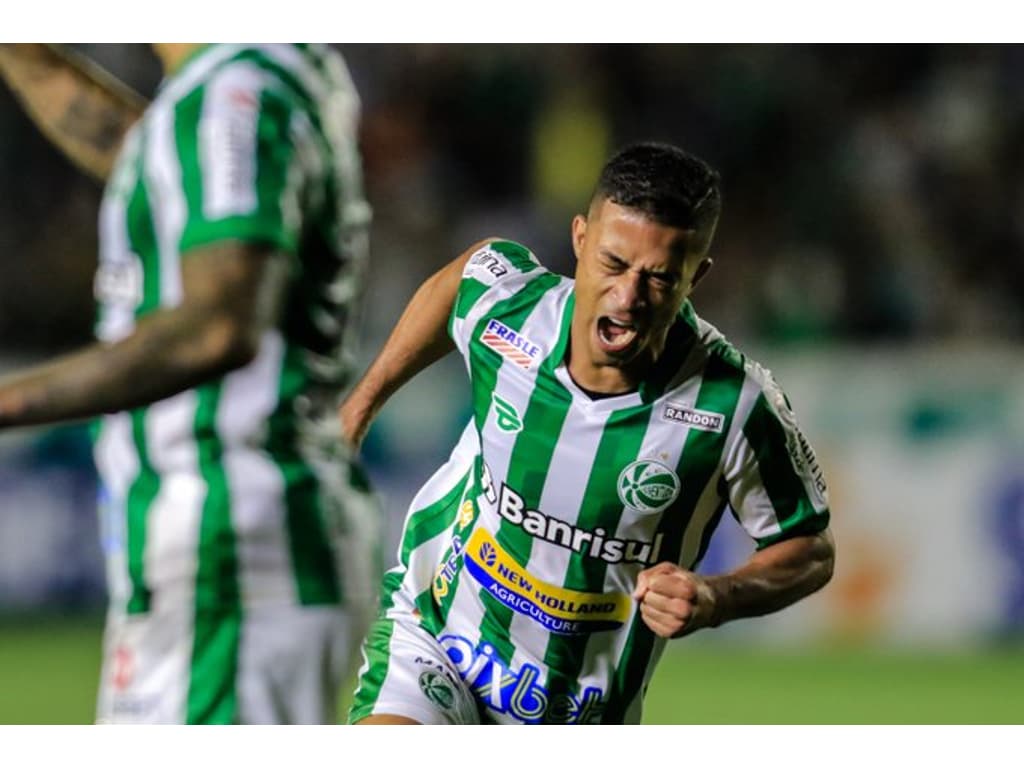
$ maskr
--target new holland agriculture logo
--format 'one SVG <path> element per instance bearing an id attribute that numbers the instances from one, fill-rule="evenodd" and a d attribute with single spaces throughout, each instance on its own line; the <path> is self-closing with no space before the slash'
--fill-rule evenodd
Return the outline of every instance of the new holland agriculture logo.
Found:
<path id="1" fill-rule="evenodd" d="M 679 479 L 673 471 L 659 462 L 651 460 L 639 460 L 628 465 L 620 474 L 618 480 L 618 493 L 623 504 L 639 512 L 659 512 L 673 502 L 678 495 L 680 487 Z"/>

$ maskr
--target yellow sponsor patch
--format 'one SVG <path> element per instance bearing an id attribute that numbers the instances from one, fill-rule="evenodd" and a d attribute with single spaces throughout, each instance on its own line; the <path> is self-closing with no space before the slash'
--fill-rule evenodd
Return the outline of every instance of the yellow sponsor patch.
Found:
<path id="1" fill-rule="evenodd" d="M 502 548 L 488 531 L 477 527 L 463 553 L 465 566 L 470 573 L 487 591 L 504 604 L 534 619 L 553 632 L 565 634 L 577 634 L 619 628 L 629 617 L 632 606 L 632 598 L 624 593 L 595 593 L 572 590 L 534 578 Z"/>

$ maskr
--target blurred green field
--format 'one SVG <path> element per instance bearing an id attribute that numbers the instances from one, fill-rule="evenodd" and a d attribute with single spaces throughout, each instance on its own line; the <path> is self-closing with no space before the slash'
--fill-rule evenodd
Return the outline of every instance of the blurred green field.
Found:
<path id="1" fill-rule="evenodd" d="M 1024 724 L 1024 647 L 969 655 L 913 652 L 885 653 L 860 650 L 822 650 L 798 653 L 757 651 L 732 645 L 725 647 L 702 643 L 677 644 L 666 653 L 648 693 L 645 722 L 660 724 Z M 100 619 L 0 624 L 0 724 L 66 724 L 91 722 L 100 650 Z"/>

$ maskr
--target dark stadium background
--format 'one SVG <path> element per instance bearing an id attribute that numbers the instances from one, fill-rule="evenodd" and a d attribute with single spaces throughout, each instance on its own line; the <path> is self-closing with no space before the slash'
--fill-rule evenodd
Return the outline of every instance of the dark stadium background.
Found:
<path id="1" fill-rule="evenodd" d="M 374 224 L 362 360 L 369 361 L 419 282 L 476 239 L 498 234 L 527 243 L 551 268 L 571 273 L 568 220 L 585 205 L 596 170 L 614 147 L 637 138 L 673 141 L 708 159 L 723 176 L 724 208 L 713 253 L 717 265 L 694 298 L 699 312 L 778 374 L 819 453 L 831 484 L 839 558 L 835 580 L 824 593 L 786 612 L 671 644 L 650 688 L 648 723 L 1022 723 L 1024 652 L 1024 93 L 1024 47 L 988 45 L 686 45 L 341 45 L 363 100 L 362 146 Z M 0 723 L 90 721 L 104 596 L 87 430 L 73 426 L 0 434 Z M 76 171 L 37 133 L 4 86 L 0 88 L 0 373 L 89 341 L 99 187 Z M 450 447 L 466 416 L 461 363 L 453 357 L 426 373 L 393 401 L 368 439 L 364 456 L 389 509 L 389 560 L 404 506 Z M 147 46 L 76 45 L 146 96 L 155 92 L 160 70 Z M 704 567 L 727 567 L 745 554 L 743 537 L 727 526 L 716 539 Z"/>

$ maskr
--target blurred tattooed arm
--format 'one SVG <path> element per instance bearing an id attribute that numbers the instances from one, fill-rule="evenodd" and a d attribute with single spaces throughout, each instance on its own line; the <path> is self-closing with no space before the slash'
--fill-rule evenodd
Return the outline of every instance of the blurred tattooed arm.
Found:
<path id="1" fill-rule="evenodd" d="M 146 100 L 122 82 L 83 56 L 65 47 L 45 44 L 2 44 L 0 48 L 0 72 L 8 86 L 43 133 L 81 169 L 101 181 L 107 179 L 125 134 L 141 116 L 146 106 Z"/>

